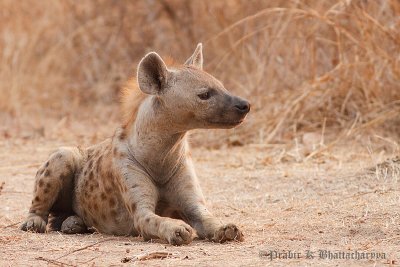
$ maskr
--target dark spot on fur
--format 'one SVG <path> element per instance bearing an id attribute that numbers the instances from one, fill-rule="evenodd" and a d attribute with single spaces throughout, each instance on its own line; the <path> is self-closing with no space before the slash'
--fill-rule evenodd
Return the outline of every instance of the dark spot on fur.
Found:
<path id="1" fill-rule="evenodd" d="M 96 166 L 97 173 L 100 173 L 101 169 L 101 162 L 102 156 L 100 156 L 97 161 L 97 168 Z"/>
<path id="2" fill-rule="evenodd" d="M 92 186 L 91 184 L 89 188 L 90 192 L 93 192 L 94 188 L 93 184 Z"/>
<path id="3" fill-rule="evenodd" d="M 40 187 L 42 187 L 44 184 L 43 180 L 39 180 L 38 185 Z"/>
<path id="4" fill-rule="evenodd" d="M 132 203 L 131 206 L 131 211 L 133 214 L 136 210 L 136 203 Z"/>
<path id="5" fill-rule="evenodd" d="M 114 146 L 113 153 L 115 156 L 118 152 L 118 149 L 115 147 Z"/>
<path id="6" fill-rule="evenodd" d="M 67 163 L 66 166 L 67 173 L 69 174 L 73 172 L 73 168 L 71 164 Z"/>
<path id="7" fill-rule="evenodd" d="M 119 138 L 121 141 L 125 139 L 127 136 L 127 134 L 125 130 L 124 130 L 120 133 Z"/>
<path id="8" fill-rule="evenodd" d="M 49 161 L 47 161 L 45 165 L 45 167 L 46 169 L 49 165 Z"/>
<path id="9" fill-rule="evenodd" d="M 61 153 L 57 155 L 56 159 L 61 159 L 63 156 Z"/>
<path id="10" fill-rule="evenodd" d="M 52 183 L 47 183 L 46 186 L 47 189 L 50 189 L 52 187 L 51 184 Z"/>
<path id="11" fill-rule="evenodd" d="M 88 169 L 91 169 L 93 165 L 93 161 L 91 159 L 89 162 Z"/>
<path id="12" fill-rule="evenodd" d="M 112 188 L 110 187 L 106 187 L 105 190 L 106 193 L 108 194 L 112 193 Z"/>
<path id="13" fill-rule="evenodd" d="M 95 211 L 98 211 L 98 204 L 96 203 L 94 203 L 93 207 Z"/>
<path id="14" fill-rule="evenodd" d="M 195 118 L 195 113 L 193 111 L 189 111 L 187 115 L 188 119 L 192 119 Z"/>
<path id="15" fill-rule="evenodd" d="M 43 192 L 46 194 L 47 194 L 51 191 L 47 188 L 45 188 Z"/>
<path id="16" fill-rule="evenodd" d="M 105 200 L 107 198 L 105 193 L 104 192 L 102 193 L 101 194 L 100 196 L 102 200 Z"/>
<path id="17" fill-rule="evenodd" d="M 34 199 L 36 201 L 40 201 L 40 199 L 37 195 Z"/>
<path id="18" fill-rule="evenodd" d="M 133 189 L 139 186 L 137 184 L 133 184 L 131 187 L 131 189 Z"/>
<path id="19" fill-rule="evenodd" d="M 51 173 L 50 170 L 47 169 L 44 173 L 44 176 L 47 176 L 45 177 L 50 176 Z"/>
<path id="20" fill-rule="evenodd" d="M 150 218 L 146 218 L 145 221 L 147 223 L 151 222 L 150 221 Z"/>
<path id="21" fill-rule="evenodd" d="M 93 180 L 94 176 L 94 174 L 92 170 L 89 174 L 89 179 L 92 180 Z"/>
<path id="22" fill-rule="evenodd" d="M 109 203 L 111 207 L 115 206 L 116 204 L 115 198 L 111 197 L 109 200 Z"/>
<path id="23" fill-rule="evenodd" d="M 44 168 L 43 168 L 39 170 L 39 175 L 42 175 L 45 170 Z"/>

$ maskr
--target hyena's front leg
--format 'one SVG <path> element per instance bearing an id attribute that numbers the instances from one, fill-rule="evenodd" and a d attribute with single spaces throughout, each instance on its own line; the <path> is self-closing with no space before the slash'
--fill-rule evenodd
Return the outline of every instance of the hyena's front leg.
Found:
<path id="1" fill-rule="evenodd" d="M 155 213 L 156 204 L 158 199 L 158 190 L 149 178 L 145 175 L 131 170 L 129 175 L 126 175 L 124 183 L 126 193 L 124 195 L 124 199 L 126 206 L 133 218 L 136 230 L 142 235 L 145 240 L 155 239 L 159 238 L 173 245 L 189 244 L 193 239 L 193 229 L 188 224 L 181 220 L 158 216 Z"/>
<path id="2" fill-rule="evenodd" d="M 34 195 L 28 216 L 19 229 L 26 231 L 32 231 L 41 233 L 45 232 L 49 214 L 55 208 L 57 212 L 72 212 L 72 195 L 74 174 L 77 167 L 80 164 L 82 156 L 80 150 L 77 148 L 60 148 L 59 150 L 51 155 L 47 162 L 42 165 L 37 172 L 34 188 Z M 67 197 L 71 199 L 63 199 Z"/>
<path id="3" fill-rule="evenodd" d="M 243 241 L 244 239 L 243 233 L 239 230 L 237 226 L 233 224 L 224 224 L 209 211 L 206 207 L 204 198 L 196 176 L 194 172 L 189 169 L 181 172 L 181 174 L 174 179 L 170 186 L 169 200 L 173 201 L 175 205 L 182 214 L 185 219 L 191 226 L 195 228 L 199 237 L 203 239 L 206 238 L 213 241 L 222 243 L 228 241 Z"/>

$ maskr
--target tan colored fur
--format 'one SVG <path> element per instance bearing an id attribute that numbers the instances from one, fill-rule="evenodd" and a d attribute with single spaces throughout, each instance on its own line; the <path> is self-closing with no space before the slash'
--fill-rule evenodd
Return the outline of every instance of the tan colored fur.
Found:
<path id="1" fill-rule="evenodd" d="M 123 120 L 123 125 L 125 129 L 131 127 L 135 120 L 138 109 L 140 105 L 146 97 L 146 96 L 138 87 L 136 78 L 131 78 L 122 89 L 120 97 L 121 105 L 121 109 Z"/>
<path id="2" fill-rule="evenodd" d="M 202 70 L 203 57 L 200 44 L 184 66 L 174 67 L 167 67 L 160 57 L 154 52 L 145 56 L 139 64 L 137 78 L 140 90 L 146 94 L 140 92 L 131 80 L 123 96 L 123 110 L 125 117 L 122 127 L 118 128 L 113 137 L 86 149 L 74 148 L 61 148 L 50 156 L 49 160 L 42 165 L 36 175 L 33 201 L 26 221 L 22 224 L 21 229 L 31 231 L 44 232 L 46 228 L 60 230 L 65 233 L 82 233 L 92 229 L 105 233 L 119 235 L 141 235 L 146 239 L 159 238 L 175 245 L 187 244 L 191 242 L 196 233 L 198 237 L 220 242 L 232 240 L 243 240 L 243 234 L 234 224 L 224 224 L 208 211 L 191 159 L 187 139 L 187 131 L 197 128 L 231 128 L 241 123 L 250 107 L 247 102 L 237 97 L 230 95 L 220 82 Z"/>

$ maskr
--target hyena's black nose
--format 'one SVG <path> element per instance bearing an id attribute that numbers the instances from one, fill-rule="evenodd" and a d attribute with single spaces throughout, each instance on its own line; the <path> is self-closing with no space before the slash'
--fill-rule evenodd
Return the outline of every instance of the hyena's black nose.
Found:
<path id="1" fill-rule="evenodd" d="M 249 112 L 250 110 L 250 103 L 247 101 L 240 99 L 239 99 L 235 105 L 236 110 L 240 113 L 244 114 Z"/>

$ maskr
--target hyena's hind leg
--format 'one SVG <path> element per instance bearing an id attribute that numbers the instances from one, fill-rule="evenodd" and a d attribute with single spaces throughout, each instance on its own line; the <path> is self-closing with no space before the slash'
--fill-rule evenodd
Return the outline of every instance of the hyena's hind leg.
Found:
<path id="1" fill-rule="evenodd" d="M 47 225 L 47 231 L 60 231 L 66 234 L 80 234 L 93 232 L 92 230 L 87 227 L 83 220 L 83 219 L 76 215 L 70 215 L 73 213 L 69 213 L 55 214 L 51 212 L 50 213 Z"/>
<path id="2" fill-rule="evenodd" d="M 70 216 L 65 220 L 64 220 L 61 226 L 61 232 L 62 232 L 66 234 L 77 234 L 90 232 L 84 222 L 79 216 L 75 215 L 71 216 Z"/>
<path id="3" fill-rule="evenodd" d="M 48 219 L 49 213 L 60 214 L 73 214 L 72 207 L 72 199 L 74 187 L 74 179 L 76 171 L 80 168 L 83 161 L 84 156 L 81 150 L 75 147 L 66 148 L 60 148 L 49 157 L 48 161 L 43 164 L 39 169 L 37 173 L 34 188 L 34 195 L 27 219 L 23 223 L 20 228 L 25 231 L 45 232 Z"/>

